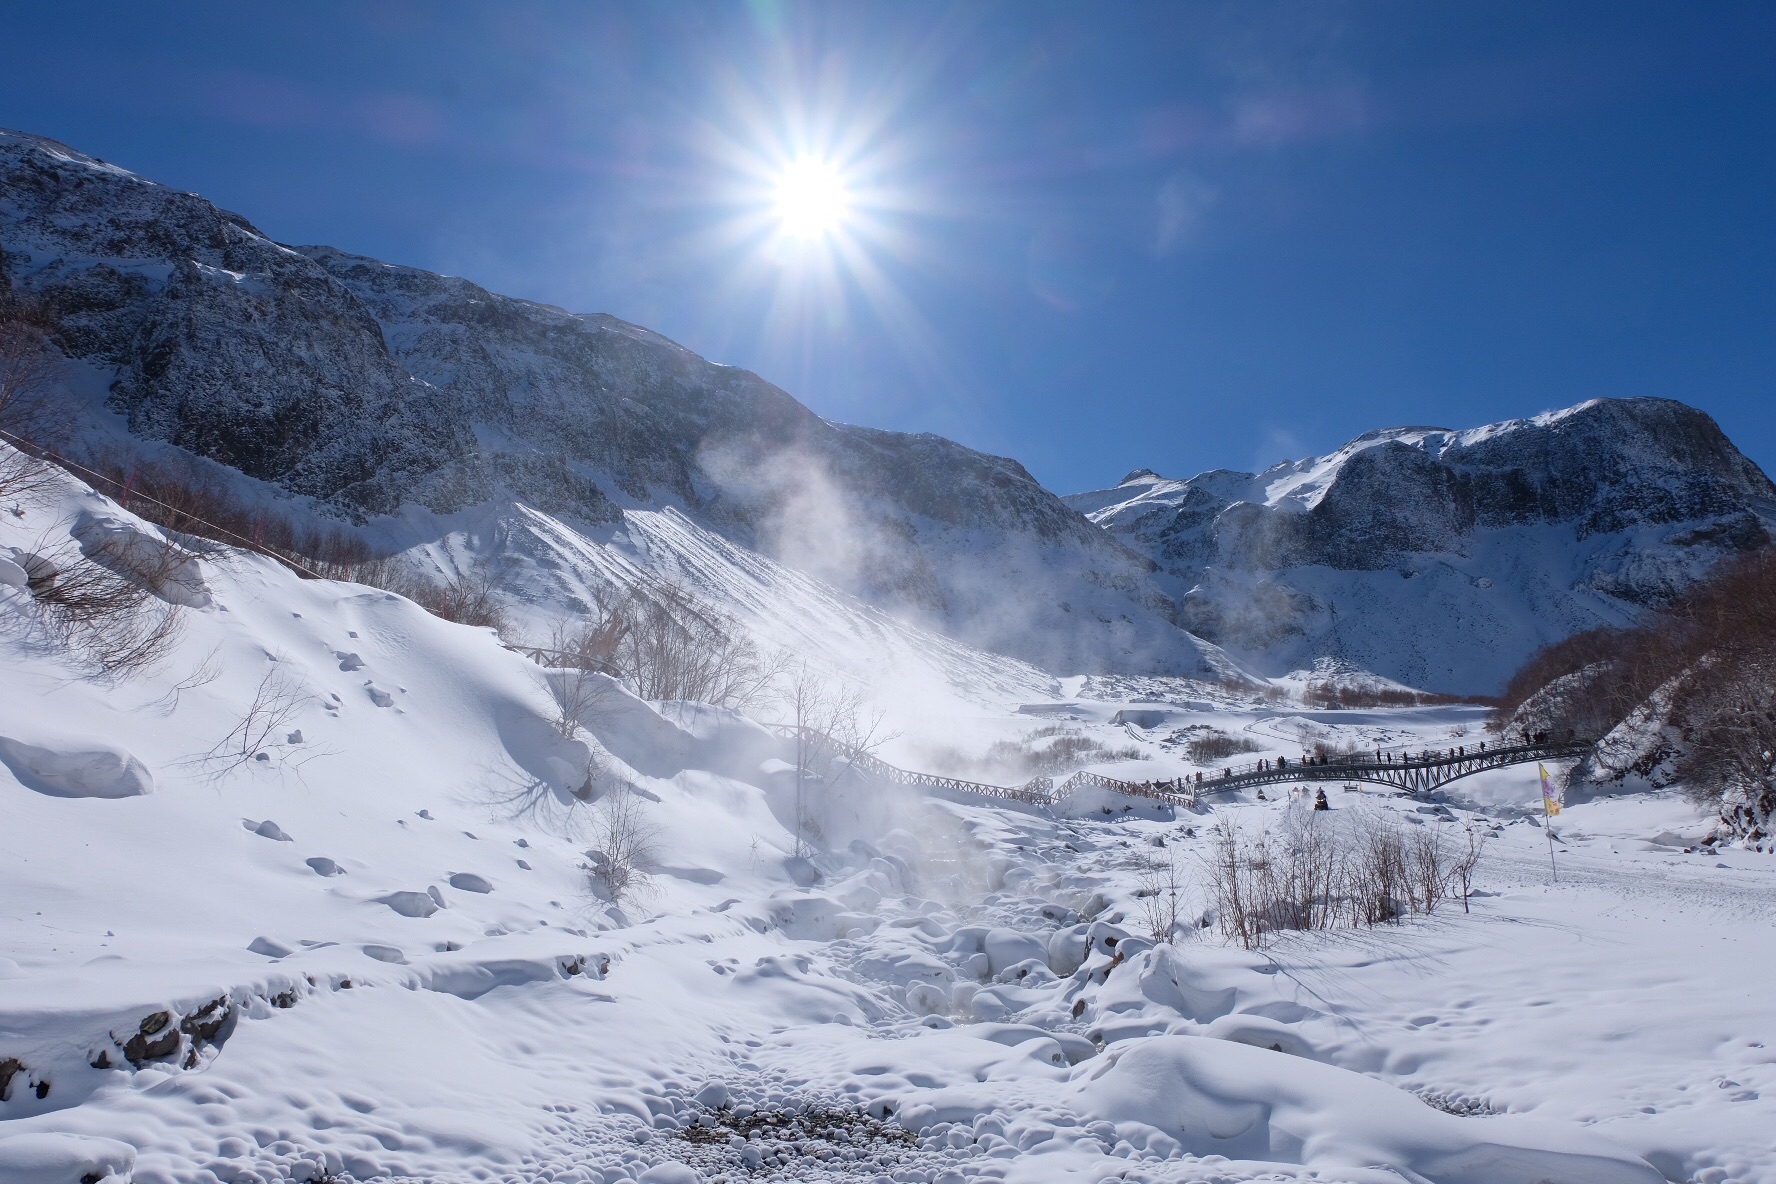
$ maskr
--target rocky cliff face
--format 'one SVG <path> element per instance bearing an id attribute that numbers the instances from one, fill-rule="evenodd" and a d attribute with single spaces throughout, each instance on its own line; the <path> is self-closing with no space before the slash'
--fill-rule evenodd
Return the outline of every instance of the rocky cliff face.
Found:
<path id="1" fill-rule="evenodd" d="M 1275 672 L 1322 657 L 1343 658 L 1417 686 L 1488 693 L 1536 646 L 1596 624 L 1621 622 L 1639 608 L 1664 603 L 1721 556 L 1765 545 L 1776 522 L 1776 486 L 1731 444 L 1708 415 L 1674 401 L 1636 398 L 1593 400 L 1563 411 L 1471 430 L 1408 428 L 1369 432 L 1329 455 L 1284 463 L 1258 475 L 1219 471 L 1180 481 L 1136 471 L 1116 488 L 1072 496 L 1067 502 L 1155 561 L 1186 627 Z"/>
<path id="2" fill-rule="evenodd" d="M 0 282 L 40 299 L 54 315 L 63 351 L 113 373 L 109 402 L 135 435 L 209 458 L 359 523 L 417 506 L 444 515 L 505 500 L 592 530 L 618 522 L 626 510 L 674 507 L 701 525 L 873 602 L 936 625 L 971 642 L 1063 670 L 1119 669 L 1202 672 L 1216 655 L 1170 620 L 1172 605 L 1150 577 L 1150 564 L 1040 487 L 1016 461 L 981 454 L 946 440 L 828 423 L 755 374 L 710 363 L 658 335 L 605 315 L 582 315 L 490 293 L 469 282 L 316 247 L 292 249 L 269 240 L 243 218 L 36 136 L 0 131 Z"/>

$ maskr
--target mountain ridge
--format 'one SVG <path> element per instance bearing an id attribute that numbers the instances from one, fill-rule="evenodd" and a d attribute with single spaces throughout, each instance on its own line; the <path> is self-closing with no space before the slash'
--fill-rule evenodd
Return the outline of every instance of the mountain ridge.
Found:
<path id="1" fill-rule="evenodd" d="M 217 462 L 360 523 L 416 505 L 444 517 L 507 498 L 592 527 L 616 523 L 627 509 L 676 506 L 704 526 L 857 596 L 980 646 L 1062 671 L 1126 668 L 1187 675 L 1224 672 L 1225 659 L 1171 622 L 1171 603 L 1150 579 L 1150 564 L 1043 489 L 1016 460 L 990 456 L 941 438 L 831 423 L 751 372 L 708 362 L 664 337 L 605 314 L 581 314 L 494 294 L 470 282 L 320 247 L 291 248 L 269 240 L 243 218 L 36 136 L 0 132 L 0 277 L 50 310 L 62 350 L 113 373 L 106 405 L 125 417 L 131 433 Z"/>
<path id="2" fill-rule="evenodd" d="M 1411 684 L 1472 693 L 1492 691 L 1535 646 L 1597 624 L 1621 624 L 1638 610 L 1663 604 L 1720 557 L 1766 546 L 1776 525 L 1776 485 L 1733 446 L 1707 414 L 1669 399 L 1591 399 L 1560 410 L 1460 431 L 1427 427 L 1374 429 L 1321 456 L 1283 462 L 1257 474 L 1217 470 L 1179 481 L 1138 469 L 1116 487 L 1069 496 L 1066 501 L 1155 560 L 1159 582 L 1179 604 L 1179 622 L 1272 674 L 1325 656 L 1346 658 Z M 1428 634 L 1420 601 L 1429 599 L 1456 629 L 1474 623 L 1471 649 L 1491 648 L 1499 658 L 1464 671 L 1427 653 L 1450 635 L 1405 637 L 1401 621 Z M 1437 589 L 1402 594 L 1399 584 L 1429 575 Z"/>

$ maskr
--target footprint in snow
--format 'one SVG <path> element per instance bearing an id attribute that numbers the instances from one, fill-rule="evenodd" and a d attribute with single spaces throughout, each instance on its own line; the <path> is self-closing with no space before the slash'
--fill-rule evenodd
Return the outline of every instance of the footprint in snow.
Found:
<path id="1" fill-rule="evenodd" d="M 492 884 L 483 877 L 472 873 L 460 872 L 451 875 L 448 880 L 449 884 L 454 888 L 464 891 L 484 894 L 492 892 Z"/>
<path id="2" fill-rule="evenodd" d="M 294 841 L 291 836 L 281 830 L 275 822 L 270 819 L 258 822 L 248 819 L 242 819 L 242 826 L 251 832 L 274 841 L 287 842 Z"/>
<path id="3" fill-rule="evenodd" d="M 354 652 L 335 651 L 334 655 L 339 661 L 339 670 L 347 672 L 353 671 L 363 668 L 365 664 L 359 655 Z"/>

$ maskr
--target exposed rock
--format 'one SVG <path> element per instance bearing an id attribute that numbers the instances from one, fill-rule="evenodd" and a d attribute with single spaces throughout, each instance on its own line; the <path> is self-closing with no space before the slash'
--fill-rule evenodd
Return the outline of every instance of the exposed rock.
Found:
<path id="1" fill-rule="evenodd" d="M 133 1067 L 140 1069 L 148 1062 L 171 1059 L 176 1055 L 181 1044 L 181 1031 L 173 1023 L 173 1012 L 161 1011 L 145 1017 L 136 1032 L 123 1042 L 123 1054 Z"/>

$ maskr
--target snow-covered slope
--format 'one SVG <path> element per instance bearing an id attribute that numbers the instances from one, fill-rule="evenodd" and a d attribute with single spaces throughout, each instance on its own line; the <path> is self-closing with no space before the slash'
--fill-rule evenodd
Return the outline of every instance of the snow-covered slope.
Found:
<path id="1" fill-rule="evenodd" d="M 1638 607 L 1663 602 L 1724 555 L 1765 544 L 1776 521 L 1776 487 L 1699 411 L 1665 399 L 1595 399 L 1565 410 L 1465 431 L 1409 427 L 1366 433 L 1329 455 L 1282 463 L 1258 475 L 1221 471 L 1173 481 L 1141 469 L 1112 489 L 1074 495 L 1067 502 L 1154 560 L 1186 626 L 1274 675 L 1330 656 L 1417 686 L 1466 693 L 1492 693 L 1534 647 L 1592 626 L 1625 621 Z"/>
<path id="2" fill-rule="evenodd" d="M 1472 914 L 1243 952 L 1204 936 L 1156 946 L 1141 931 L 1140 878 L 1149 854 L 1206 855 L 1205 820 L 1090 822 L 942 801 L 839 774 L 813 793 L 819 834 L 797 858 L 793 747 L 743 717 L 696 704 L 646 704 L 609 685 L 574 737 L 563 736 L 547 674 L 482 631 L 445 623 L 384 592 L 295 576 L 258 557 L 218 553 L 180 570 L 181 633 L 155 667 L 106 680 L 41 624 L 43 604 L 0 567 L 0 951 L 0 1182 L 15 1184 L 416 1180 L 668 1184 L 892 1180 L 930 1184 L 1120 1179 L 1149 1184 L 1265 1179 L 1454 1184 L 1654 1184 L 1663 1179 L 1751 1179 L 1775 1167 L 1764 1139 L 1776 1086 L 1758 1028 L 1768 1004 L 1739 984 L 1767 976 L 1767 943 L 1723 940 L 1768 909 L 1768 870 L 1673 868 L 1675 848 L 1588 837 L 1686 825 L 1658 802 L 1630 818 L 1578 813 L 1557 900 L 1543 883 L 1544 839 L 1515 805 L 1496 811 L 1499 853 Z M 69 480 L 0 521 L 0 556 L 72 554 L 91 526 L 152 542 L 154 530 Z M 656 833 L 650 890 L 614 907 L 586 875 L 612 802 L 626 799 Z M 1338 717 L 1358 741 L 1428 738 L 1473 720 L 1464 708 Z M 1178 709 L 1292 751 L 1313 719 L 1200 705 Z M 1231 800 L 1217 808 L 1249 828 L 1274 820 L 1284 804 Z M 277 726 L 226 744 L 272 690 Z M 1338 809 L 1416 819 L 1359 795 Z"/>
<path id="3" fill-rule="evenodd" d="M 243 218 L 33 135 L 0 131 L 0 282 L 41 299 L 55 314 L 57 343 L 110 378 L 109 404 L 136 438 L 174 445 L 359 521 L 416 507 L 441 516 L 514 501 L 587 533 L 620 522 L 625 511 L 675 509 L 694 524 L 862 599 L 971 643 L 1061 672 L 1118 669 L 1200 673 L 1214 655 L 1171 621 L 1171 603 L 1150 578 L 1147 563 L 1040 487 L 1016 461 L 985 455 L 940 438 L 828 423 L 756 375 L 708 362 L 656 334 L 605 315 L 582 315 L 489 293 L 471 283 L 316 247 L 294 250 L 270 241 Z"/>

